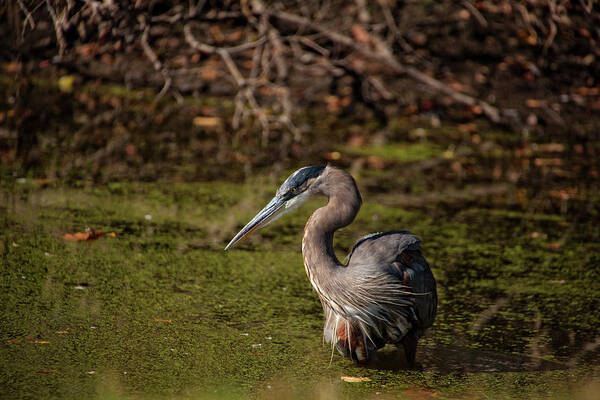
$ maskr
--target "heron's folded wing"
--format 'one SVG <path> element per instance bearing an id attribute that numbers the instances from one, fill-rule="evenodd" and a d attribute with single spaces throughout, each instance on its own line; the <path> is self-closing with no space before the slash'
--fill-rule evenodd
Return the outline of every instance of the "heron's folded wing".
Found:
<path id="1" fill-rule="evenodd" d="M 354 247 L 349 257 L 348 266 L 350 275 L 377 277 L 377 282 L 385 282 L 371 289 L 377 291 L 392 292 L 394 286 L 393 281 L 411 294 L 401 293 L 400 298 L 410 299 L 412 314 L 417 323 L 423 328 L 431 326 L 435 317 L 437 302 L 436 284 L 433 275 L 427 262 L 420 252 L 420 240 L 408 231 L 394 231 L 369 235 L 359 240 Z M 398 313 L 406 315 L 409 310 L 404 308 L 405 302 L 398 302 L 399 306 Z M 384 299 L 386 293 L 377 294 Z"/>

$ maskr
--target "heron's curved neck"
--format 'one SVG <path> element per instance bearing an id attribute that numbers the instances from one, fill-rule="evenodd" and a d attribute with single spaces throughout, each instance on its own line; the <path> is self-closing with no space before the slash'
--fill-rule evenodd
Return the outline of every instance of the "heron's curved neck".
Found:
<path id="1" fill-rule="evenodd" d="M 306 269 L 313 286 L 317 283 L 323 283 L 323 279 L 319 279 L 321 275 L 343 266 L 336 257 L 333 248 L 333 237 L 336 230 L 348 225 L 353 221 L 360 208 L 362 200 L 353 178 L 344 171 L 328 167 L 322 179 L 320 192 L 329 198 L 328 204 L 316 210 L 309 219 L 305 227 L 302 249 Z"/>

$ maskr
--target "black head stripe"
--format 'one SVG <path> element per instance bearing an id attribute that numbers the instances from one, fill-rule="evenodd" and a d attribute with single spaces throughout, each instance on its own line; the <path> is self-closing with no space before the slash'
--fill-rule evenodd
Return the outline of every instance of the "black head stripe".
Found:
<path id="1" fill-rule="evenodd" d="M 305 167 L 297 171 L 289 177 L 286 180 L 277 191 L 277 194 L 280 195 L 285 193 L 292 188 L 296 187 L 297 188 L 299 187 L 309 179 L 318 177 L 322 173 L 325 168 L 324 166 L 308 166 L 310 167 Z"/>

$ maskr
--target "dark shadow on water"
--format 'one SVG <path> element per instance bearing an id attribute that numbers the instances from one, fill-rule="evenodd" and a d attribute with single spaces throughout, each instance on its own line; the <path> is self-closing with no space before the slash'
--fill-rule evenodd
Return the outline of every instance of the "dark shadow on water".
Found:
<path id="1" fill-rule="evenodd" d="M 460 372 L 468 373 L 487 372 L 526 372 L 560 370 L 569 369 L 568 365 L 564 363 L 523 355 L 499 352 L 458 346 L 443 345 L 427 346 L 420 347 L 418 351 L 416 370 L 446 374 Z M 409 370 L 403 351 L 397 350 L 392 346 L 388 346 L 377 353 L 377 360 L 372 361 L 365 366 L 370 369 Z"/>

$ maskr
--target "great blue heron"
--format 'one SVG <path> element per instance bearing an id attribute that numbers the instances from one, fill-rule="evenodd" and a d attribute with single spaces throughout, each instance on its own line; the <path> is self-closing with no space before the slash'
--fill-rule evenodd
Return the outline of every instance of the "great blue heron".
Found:
<path id="1" fill-rule="evenodd" d="M 426 329 L 432 325 L 436 314 L 437 302 L 436 283 L 428 264 L 420 252 L 420 240 L 405 230 L 373 234 L 363 237 L 356 243 L 349 256 L 347 265 L 340 264 L 333 250 L 333 237 L 336 230 L 348 225 L 353 221 L 361 206 L 362 200 L 353 177 L 345 171 L 329 166 L 311 166 L 300 169 L 289 176 L 277 191 L 275 197 L 230 241 L 225 250 L 230 248 L 252 232 L 267 225 L 279 217 L 295 209 L 311 197 L 319 195 L 328 197 L 328 204 L 314 211 L 305 226 L 302 244 L 302 251 L 306 272 L 321 301 L 325 315 L 324 334 L 326 343 L 332 343 L 343 356 L 362 362 L 372 359 L 378 349 L 389 343 L 403 346 L 408 365 L 414 365 L 418 340 Z"/>

